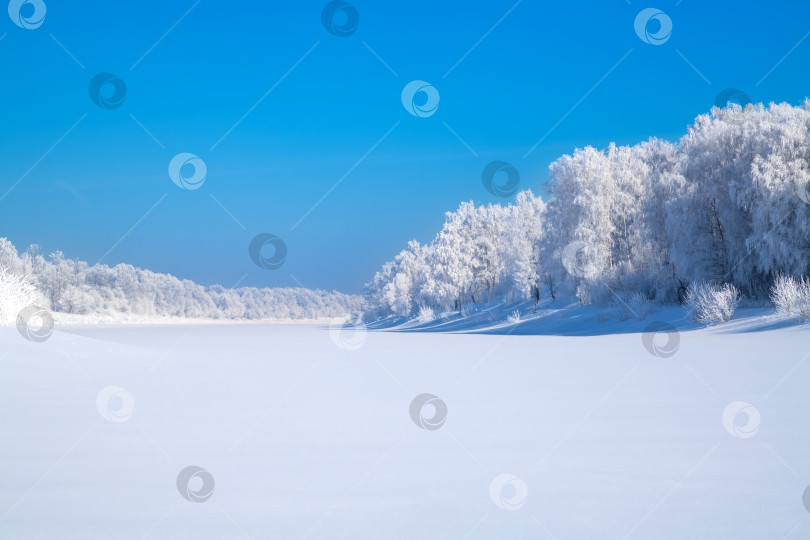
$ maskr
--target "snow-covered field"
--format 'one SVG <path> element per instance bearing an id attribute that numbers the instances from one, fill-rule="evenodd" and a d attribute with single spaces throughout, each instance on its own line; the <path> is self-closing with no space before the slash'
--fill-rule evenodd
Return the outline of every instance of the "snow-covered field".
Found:
<path id="1" fill-rule="evenodd" d="M 24 340 L 14 327 L 0 330 L 0 539 L 438 538 L 659 539 L 794 539 L 810 537 L 810 518 L 802 500 L 810 479 L 809 328 L 769 322 L 754 311 L 729 325 L 706 329 L 679 324 L 680 333 L 645 340 L 643 330 L 663 312 L 641 322 L 610 323 L 586 337 L 567 335 L 521 335 L 520 327 L 497 325 L 487 333 L 334 330 L 323 324 L 207 324 L 63 326 L 41 344 Z M 565 323 L 534 320 L 521 325 L 553 328 L 549 334 L 568 334 Z"/>

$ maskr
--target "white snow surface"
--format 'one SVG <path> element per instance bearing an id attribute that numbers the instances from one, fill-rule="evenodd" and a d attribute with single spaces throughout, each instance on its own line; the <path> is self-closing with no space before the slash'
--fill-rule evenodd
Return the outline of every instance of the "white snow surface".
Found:
<path id="1" fill-rule="evenodd" d="M 330 329 L 327 324 L 182 324 L 58 326 L 52 336 L 41 344 L 24 340 L 15 328 L 0 328 L 0 539 L 468 538 L 601 539 L 794 539 L 810 537 L 810 519 L 801 498 L 810 481 L 808 390 L 810 386 L 810 328 L 767 316 L 767 310 L 741 309 L 733 322 L 704 329 L 684 320 L 682 309 L 661 310 L 644 321 L 600 322 L 597 312 L 571 311 L 564 318 L 546 310 L 535 316 L 523 307 L 521 323 L 475 321 L 387 322 L 368 332 Z M 179 473 L 190 464 L 205 468 L 216 482 L 211 498 L 198 504 L 184 499 L 176 486 Z M 679 327 L 677 352 L 669 358 L 653 356 L 642 343 L 643 328 L 660 319 Z M 412 399 L 427 392 L 447 404 L 447 420 L 438 430 L 420 429 L 408 414 Z M 733 402 L 749 403 L 760 419 L 753 427 L 744 414 L 724 427 L 723 411 Z"/>

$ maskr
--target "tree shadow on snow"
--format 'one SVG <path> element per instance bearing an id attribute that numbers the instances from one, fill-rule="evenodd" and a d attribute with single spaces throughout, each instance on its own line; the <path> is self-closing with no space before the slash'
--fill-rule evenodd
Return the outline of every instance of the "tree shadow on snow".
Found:
<path id="1" fill-rule="evenodd" d="M 706 325 L 694 320 L 683 306 L 660 306 L 641 320 L 635 317 L 626 318 L 621 309 L 613 308 L 582 307 L 576 303 L 543 302 L 535 314 L 533 302 L 522 301 L 473 307 L 461 313 L 457 311 L 442 313 L 432 320 L 421 320 L 417 318 L 391 317 L 367 324 L 369 329 L 393 332 L 413 332 L 466 333 L 500 335 L 511 335 L 596 336 L 641 333 L 652 330 L 653 323 L 665 323 L 679 332 L 706 329 Z M 765 308 L 746 308 L 738 310 L 734 320 L 707 328 L 713 333 L 729 334 L 759 332 L 802 326 L 801 321 L 785 319 L 773 314 L 773 310 Z"/>

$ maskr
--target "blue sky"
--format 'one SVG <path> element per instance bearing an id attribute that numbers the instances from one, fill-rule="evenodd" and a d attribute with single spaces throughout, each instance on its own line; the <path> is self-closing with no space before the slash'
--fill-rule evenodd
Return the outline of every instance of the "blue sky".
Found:
<path id="1" fill-rule="evenodd" d="M 696 115 L 707 112 L 722 89 L 739 88 L 754 101 L 801 103 L 810 93 L 810 5 L 804 2 L 598 1 L 590 2 L 491 1 L 480 5 L 462 1 L 351 2 L 360 17 L 356 32 L 344 38 L 330 34 L 321 22 L 325 2 L 227 2 L 223 0 L 45 2 L 48 14 L 37 29 L 21 29 L 7 16 L 0 23 L 0 63 L 4 76 L 0 91 L 0 233 L 20 248 L 36 242 L 47 252 L 60 248 L 67 257 L 113 265 L 123 262 L 207 284 L 310 287 L 359 292 L 376 270 L 413 239 L 428 242 L 443 224 L 443 214 L 466 199 L 481 203 L 508 201 L 484 190 L 480 173 L 490 161 L 504 160 L 520 171 L 520 186 L 542 194 L 549 162 L 579 146 L 635 143 L 653 136 L 677 140 Z M 289 254 L 280 269 L 258 268 L 247 254 L 251 239 L 259 233 L 274 233 L 286 243 Z M 183 152 L 200 156 L 208 173 L 200 189 L 185 190 L 172 183 L 167 170 L 173 157 Z M 661 45 L 646 44 L 633 30 L 636 14 L 652 5 L 672 19 L 672 35 Z M 431 83 L 440 95 L 439 108 L 429 117 L 416 117 L 402 107 L 401 92 L 413 79 Z M 122 106 L 105 110 L 89 99 L 88 84 L 100 72 L 116 74 L 128 89 Z"/>

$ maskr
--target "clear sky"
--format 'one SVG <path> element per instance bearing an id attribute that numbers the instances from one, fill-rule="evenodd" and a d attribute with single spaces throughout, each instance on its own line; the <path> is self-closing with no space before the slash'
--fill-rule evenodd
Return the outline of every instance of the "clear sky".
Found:
<path id="1" fill-rule="evenodd" d="M 636 0 L 563 1 L 353 1 L 330 18 L 335 35 L 323 25 L 324 1 L 285 2 L 206 0 L 71 1 L 44 0 L 46 18 L 39 24 L 42 6 L 15 0 L 9 11 L 22 14 L 22 29 L 9 16 L 0 21 L 0 153 L 0 233 L 20 248 L 36 242 L 47 252 L 60 248 L 67 257 L 113 265 L 123 262 L 207 284 L 311 287 L 356 292 L 411 239 L 428 242 L 444 222 L 443 214 L 466 199 L 481 203 L 509 201 L 485 190 L 480 176 L 488 163 L 502 159 L 520 172 L 520 186 L 542 194 L 550 161 L 583 145 L 632 144 L 654 136 L 677 140 L 695 116 L 708 111 L 722 90 L 737 87 L 754 101 L 801 103 L 810 93 L 810 4 L 804 1 L 774 2 L 667 0 L 650 4 Z M 278 269 L 259 268 L 248 255 L 250 240 L 260 233 L 276 234 L 287 246 L 287 257 Z M 181 152 L 198 156 L 208 173 L 198 189 L 184 189 L 170 180 L 169 163 Z M 435 111 L 422 92 L 414 96 L 416 107 L 431 109 L 418 117 L 403 107 L 402 90 L 414 80 L 431 84 L 440 101 Z M 90 98 L 89 83 L 98 73 L 114 73 L 127 88 L 122 103 L 110 84 L 100 86 L 102 108 Z M 664 13 L 641 26 L 649 44 L 635 32 L 636 14 L 651 6 Z M 353 10 L 360 19 L 355 30 L 351 28 Z M 182 175 L 192 177 L 193 166 L 185 165 Z M 673 27 L 666 39 L 666 17 Z"/>

